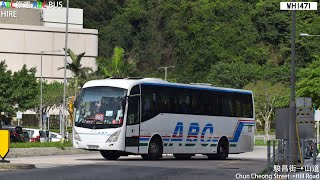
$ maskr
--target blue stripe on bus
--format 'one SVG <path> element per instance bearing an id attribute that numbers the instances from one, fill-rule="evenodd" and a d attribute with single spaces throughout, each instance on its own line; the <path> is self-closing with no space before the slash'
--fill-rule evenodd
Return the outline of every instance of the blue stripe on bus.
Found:
<path id="1" fill-rule="evenodd" d="M 253 125 L 256 123 L 254 122 L 240 122 L 242 121 L 238 122 L 237 126 L 234 132 L 234 135 L 232 139 L 229 139 L 229 142 L 238 142 L 243 128 L 243 126 L 248 125 Z M 181 139 L 181 135 L 180 137 L 178 136 L 179 137 L 163 138 L 163 141 L 170 141 L 171 138 L 171 141 L 184 141 Z M 149 141 L 150 139 L 151 138 L 140 137 L 139 140 L 144 141 Z M 213 139 L 212 142 L 218 142 L 219 139 Z"/>
<path id="2" fill-rule="evenodd" d="M 251 125 L 256 123 L 253 122 L 239 122 L 237 125 L 236 129 L 234 133 L 233 139 L 230 139 L 229 142 L 238 142 L 242 131 L 244 125 Z"/>
<path id="3" fill-rule="evenodd" d="M 215 89 L 214 87 L 210 88 L 200 87 L 188 86 L 180 85 L 168 84 L 164 84 L 148 83 L 142 83 L 142 85 L 151 85 L 155 86 L 172 87 L 182 88 L 191 89 L 195 89 L 206 90 L 222 92 L 235 92 L 243 94 L 251 94 L 249 95 L 253 94 L 250 92 L 242 91 L 227 89 Z"/>

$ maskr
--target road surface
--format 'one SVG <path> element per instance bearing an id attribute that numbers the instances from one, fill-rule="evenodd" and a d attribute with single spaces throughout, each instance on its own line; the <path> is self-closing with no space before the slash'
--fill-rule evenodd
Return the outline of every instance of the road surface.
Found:
<path id="1" fill-rule="evenodd" d="M 20 158 L 10 158 L 11 163 L 29 163 L 36 164 L 37 169 L 28 170 L 2 171 L 0 174 L 0 180 L 13 180 L 17 179 L 26 180 L 28 179 L 33 180 L 82 180 L 129 179 L 127 180 L 143 179 L 147 180 L 152 179 L 172 179 L 176 180 L 181 179 L 185 180 L 190 179 L 209 179 L 216 180 L 221 179 L 225 180 L 236 179 L 236 175 L 245 175 L 255 173 L 260 173 L 266 166 L 266 147 L 256 147 L 254 152 L 240 154 L 230 155 L 228 160 L 208 160 L 206 156 L 198 155 L 189 160 L 177 160 L 171 155 L 165 155 L 163 159 L 156 161 L 148 161 L 144 160 L 139 156 L 134 156 L 122 157 L 116 161 L 105 161 L 99 153 L 89 154 L 66 155 L 26 157 Z"/>

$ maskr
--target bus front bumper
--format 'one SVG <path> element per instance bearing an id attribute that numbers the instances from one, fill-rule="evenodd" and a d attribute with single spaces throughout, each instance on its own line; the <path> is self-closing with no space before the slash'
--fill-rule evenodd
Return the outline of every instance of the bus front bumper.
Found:
<path id="1" fill-rule="evenodd" d="M 73 146 L 73 147 L 81 149 L 90 150 L 97 150 L 95 151 L 104 150 L 112 150 L 123 151 L 124 149 L 119 147 L 117 144 L 118 143 L 86 143 L 79 141 L 74 141 Z"/>

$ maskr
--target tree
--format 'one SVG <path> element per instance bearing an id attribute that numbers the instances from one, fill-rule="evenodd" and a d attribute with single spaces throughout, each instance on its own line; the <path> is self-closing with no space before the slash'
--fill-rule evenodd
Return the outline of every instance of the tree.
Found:
<path id="1" fill-rule="evenodd" d="M 43 113 L 49 112 L 52 108 L 55 108 L 62 104 L 63 98 L 63 93 L 60 92 L 63 92 L 63 84 L 59 82 L 55 81 L 52 82 L 48 84 L 46 83 L 43 84 Z"/>
<path id="2" fill-rule="evenodd" d="M 88 73 L 93 71 L 92 68 L 88 67 L 82 67 L 81 61 L 85 53 L 86 52 L 81 53 L 78 55 L 75 54 L 72 50 L 68 48 L 67 51 L 67 52 L 72 60 L 72 62 L 71 63 L 67 63 L 66 68 L 66 69 L 70 70 L 73 74 L 75 79 L 75 94 L 76 94 L 78 87 L 78 80 L 82 78 L 86 78 L 88 75 Z M 64 67 L 59 67 L 58 70 L 64 69 Z M 80 84 L 80 86 L 83 86 L 83 84 Z"/>
<path id="3" fill-rule="evenodd" d="M 12 105 L 12 94 L 14 89 L 12 87 L 12 73 L 11 71 L 6 69 L 7 68 L 7 64 L 6 66 L 5 61 L 1 61 L 0 64 L 0 114 L 1 112 L 0 117 L 1 115 L 0 124 L 6 117 L 7 116 L 12 116 L 10 115 L 14 114 L 14 109 Z M 5 122 L 6 124 L 9 122 Z M 2 114 L 5 113 L 6 115 Z"/>
<path id="4" fill-rule="evenodd" d="M 100 57 L 101 58 L 97 58 L 98 69 L 104 77 L 125 77 L 129 75 L 130 73 L 130 69 L 131 71 L 134 66 L 134 63 L 131 61 L 125 60 L 125 52 L 123 48 L 117 46 L 117 47 L 114 48 L 114 52 L 112 57 L 111 58 L 111 59 Z"/>
<path id="5" fill-rule="evenodd" d="M 304 69 L 301 69 L 297 74 L 298 79 L 297 84 L 297 95 L 301 97 L 311 97 L 314 105 L 314 107 L 319 108 L 320 104 L 320 58 L 319 56 L 315 56 L 316 61 L 314 61 L 308 66 Z"/>
<path id="6" fill-rule="evenodd" d="M 211 66 L 210 72 L 207 77 L 207 82 L 211 83 L 212 85 L 225 87 L 236 88 L 242 88 L 246 85 L 253 81 L 258 80 L 259 76 L 257 76 L 257 75 L 262 68 L 258 65 L 248 64 L 242 63 L 244 62 L 225 63 L 221 62 Z"/>
<path id="7" fill-rule="evenodd" d="M 260 124 L 264 124 L 264 129 L 267 136 L 268 138 L 270 128 L 270 124 L 272 123 L 274 115 L 275 109 L 276 108 L 285 107 L 289 105 L 289 88 L 280 83 L 272 84 L 270 82 L 264 81 L 256 81 L 258 82 L 248 84 L 248 85 L 244 87 L 245 89 L 252 90 L 254 95 L 255 109 L 257 118 L 257 122 Z"/>
<path id="8" fill-rule="evenodd" d="M 4 112 L 6 117 L 2 117 L 10 120 L 10 118 L 14 115 L 16 111 L 24 111 L 33 108 L 37 105 L 38 93 L 37 82 L 35 76 L 35 72 L 36 72 L 35 68 L 27 69 L 26 65 L 23 66 L 22 69 L 12 74 L 12 72 L 6 69 L 7 67 L 5 61 L 1 61 L 0 64 L 0 112 Z M 11 122 L 6 122 L 7 124 Z"/>
<path id="9" fill-rule="evenodd" d="M 14 73 L 12 77 L 12 81 L 13 81 L 12 85 L 14 90 L 12 96 L 12 100 L 15 107 L 15 111 L 25 111 L 32 108 L 39 103 L 35 97 L 38 97 L 39 91 L 36 87 L 37 87 L 37 81 L 35 76 L 36 70 L 37 69 L 33 68 L 27 69 L 27 65 L 23 65 L 22 69 Z"/>

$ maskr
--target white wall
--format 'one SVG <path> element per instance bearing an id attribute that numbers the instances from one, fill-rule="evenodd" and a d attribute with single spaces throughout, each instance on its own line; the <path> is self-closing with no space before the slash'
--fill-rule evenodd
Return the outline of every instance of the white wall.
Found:
<path id="1" fill-rule="evenodd" d="M 47 9 L 42 9 L 42 14 L 44 26 L 51 27 L 60 27 L 64 28 L 65 27 L 66 19 L 66 8 L 45 8 Z M 69 8 L 69 17 L 68 22 L 71 28 L 83 28 L 83 9 L 81 9 Z"/>
<path id="2" fill-rule="evenodd" d="M 0 24 L 0 38 L 2 42 L 0 45 L 0 61 L 5 59 L 9 69 L 15 71 L 20 70 L 24 63 L 29 67 L 36 67 L 37 71 L 36 76 L 40 76 L 40 63 L 41 58 L 40 51 L 63 50 L 59 53 L 46 52 L 43 56 L 43 76 L 48 77 L 58 77 L 63 78 L 63 70 L 58 71 L 57 68 L 63 66 L 64 53 L 63 49 L 65 45 L 65 28 L 59 28 L 35 26 L 17 25 Z M 86 52 L 85 56 L 82 61 L 83 66 L 91 67 L 96 70 L 95 58 L 98 54 L 98 31 L 93 29 L 69 29 L 68 47 L 78 54 L 82 52 Z M 69 72 L 67 76 L 71 76 Z"/>

